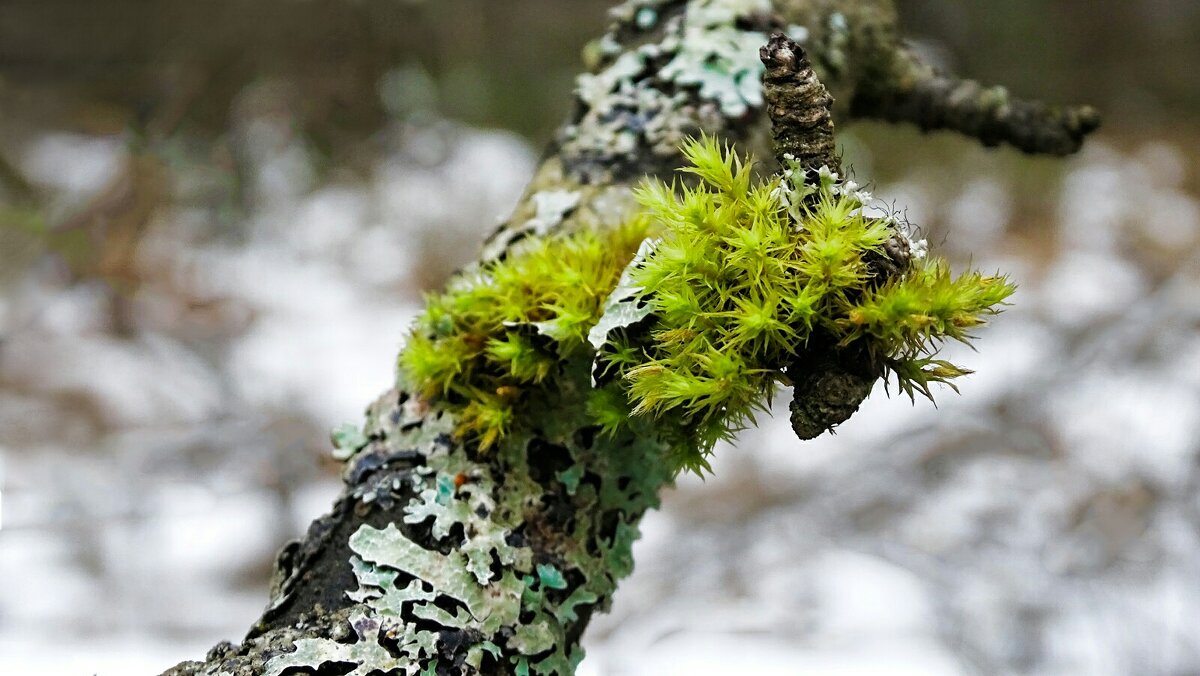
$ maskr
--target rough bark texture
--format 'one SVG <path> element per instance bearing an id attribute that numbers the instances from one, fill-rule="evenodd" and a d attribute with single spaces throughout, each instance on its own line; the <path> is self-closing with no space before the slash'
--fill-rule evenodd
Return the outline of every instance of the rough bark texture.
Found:
<path id="1" fill-rule="evenodd" d="M 766 68 L 763 80 L 767 113 L 771 121 L 773 145 L 777 160 L 782 164 L 787 157 L 793 158 L 805 169 L 811 171 L 825 166 L 834 171 L 840 171 L 840 160 L 837 154 L 832 116 L 833 98 L 817 78 L 803 48 L 783 34 L 776 33 L 760 51 L 760 57 Z"/>
<path id="2" fill-rule="evenodd" d="M 221 643 L 201 661 L 183 662 L 166 675 L 333 673 L 459 674 L 572 673 L 582 654 L 578 642 L 593 612 L 606 609 L 618 580 L 632 570 L 630 551 L 643 512 L 657 505 L 659 489 L 671 481 L 656 443 L 631 433 L 604 439 L 587 421 L 588 360 L 564 362 L 553 378 L 555 395 L 528 408 L 541 412 L 524 427 L 533 430 L 487 454 L 454 438 L 452 414 L 407 393 L 402 382 L 369 407 L 365 427 L 337 434 L 337 449 L 347 457 L 344 489 L 330 513 L 314 521 L 305 539 L 282 550 L 268 607 L 241 644 Z M 667 175 L 681 163 L 677 145 L 687 135 L 705 131 L 769 157 L 764 106 L 772 107 L 778 145 L 799 158 L 836 166 L 829 95 L 806 64 L 803 52 L 779 38 L 766 49 L 767 89 L 763 92 L 759 50 L 773 30 L 799 25 L 817 73 L 857 116 L 937 120 L 989 142 L 1002 138 L 1034 152 L 1071 150 L 1062 143 L 1025 142 L 1057 135 L 1059 118 L 1024 114 L 1003 116 L 1005 133 L 998 136 L 994 126 L 966 124 L 954 105 L 940 117 L 917 116 L 903 97 L 879 93 L 903 91 L 894 64 L 906 57 L 895 37 L 891 2 L 810 0 L 631 0 L 615 7 L 611 31 L 587 49 L 589 72 L 578 79 L 578 109 L 556 140 L 513 217 L 488 239 L 481 261 L 502 257 L 522 240 L 558 231 L 604 226 L 624 219 L 630 209 L 629 186 L 645 174 Z M 875 374 L 850 350 L 831 354 L 794 373 L 798 387 L 813 396 L 827 391 L 836 400 L 861 399 Z M 928 96 L 928 108 L 945 109 L 947 101 Z M 857 401 L 834 412 L 849 416 Z M 1092 125 L 1076 124 L 1074 133 L 1086 133 Z"/>

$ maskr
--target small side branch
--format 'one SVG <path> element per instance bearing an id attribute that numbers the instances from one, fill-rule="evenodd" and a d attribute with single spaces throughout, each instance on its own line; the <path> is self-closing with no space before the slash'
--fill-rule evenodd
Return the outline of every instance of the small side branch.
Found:
<path id="1" fill-rule="evenodd" d="M 855 117 L 914 123 L 923 130 L 952 130 L 974 138 L 989 147 L 1006 143 L 1026 153 L 1065 156 L 1078 151 L 1087 135 L 1098 128 L 1100 121 L 1099 113 L 1091 106 L 1054 106 L 1012 97 L 1003 86 L 987 87 L 973 80 L 960 79 L 944 74 L 922 61 L 908 49 L 897 46 L 885 61 L 885 67 L 860 79 L 851 103 L 851 114 Z"/>
<path id="2" fill-rule="evenodd" d="M 773 145 L 777 159 L 783 164 L 785 156 L 790 155 L 809 171 L 825 166 L 840 172 L 840 160 L 835 147 L 834 128 L 831 113 L 834 100 L 815 74 L 804 49 L 783 34 L 775 33 L 760 50 L 760 58 L 766 67 L 763 79 L 766 108 L 772 124 Z"/>
<path id="3" fill-rule="evenodd" d="M 763 78 L 766 109 L 771 121 L 775 156 L 783 167 L 790 156 L 811 174 L 824 166 L 836 172 L 841 172 L 840 159 L 836 150 L 832 114 L 833 98 L 815 74 L 804 49 L 787 37 L 777 32 L 760 51 L 760 57 L 766 67 Z M 810 340 L 802 354 L 797 354 L 787 369 L 793 388 L 790 422 L 799 439 L 806 440 L 816 437 L 848 419 L 870 393 L 882 371 L 862 345 L 840 346 L 828 336 L 820 335 Z"/>

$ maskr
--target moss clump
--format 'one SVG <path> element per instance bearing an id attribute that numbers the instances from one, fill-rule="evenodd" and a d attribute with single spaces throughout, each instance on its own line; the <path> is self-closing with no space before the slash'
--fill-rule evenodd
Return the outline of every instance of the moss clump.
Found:
<path id="1" fill-rule="evenodd" d="M 594 354 L 596 385 L 587 408 L 597 424 L 611 433 L 647 417 L 655 434 L 672 448 L 679 467 L 701 471 L 715 443 L 751 423 L 809 346 L 856 345 L 878 369 L 894 377 L 904 393 L 931 396 L 930 383 L 949 381 L 967 372 L 934 356 L 944 339 L 970 340 L 969 330 L 997 311 L 1015 287 L 1005 278 L 972 272 L 953 278 L 945 261 L 925 256 L 896 221 L 863 212 L 866 196 L 825 169 L 816 185 L 803 183 L 805 173 L 795 166 L 765 182 L 754 182 L 749 165 L 707 137 L 684 145 L 689 171 L 701 180 L 693 187 L 649 181 L 636 191 L 643 213 L 618 229 L 544 238 L 526 250 L 460 280 L 447 292 L 430 299 L 399 362 L 409 384 L 425 397 L 458 407 L 458 431 L 487 450 L 512 430 L 529 395 L 551 392 L 554 375 L 565 361 Z M 589 330 L 599 322 L 605 327 L 601 339 L 588 343 Z M 660 235 L 636 256 L 647 235 Z"/>
<path id="2" fill-rule="evenodd" d="M 777 385 L 788 382 L 785 368 L 802 358 L 811 338 L 821 345 L 863 343 L 871 360 L 896 378 L 903 392 L 930 395 L 929 383 L 945 382 L 966 372 L 932 357 L 943 339 L 969 340 L 968 330 L 996 311 L 1015 288 L 1005 279 L 972 272 L 952 279 L 946 263 L 915 251 L 898 223 L 863 213 L 864 194 L 823 170 L 819 185 L 804 185 L 798 166 L 766 182 L 753 183 L 749 165 L 709 138 L 688 143 L 683 150 L 691 166 L 684 170 L 702 179 L 695 188 L 650 181 L 638 189 L 637 198 L 652 222 L 666 234 L 629 276 L 652 312 L 649 329 L 619 332 L 599 361 L 625 387 L 634 415 L 653 415 L 681 465 L 697 471 L 708 466 L 705 459 L 718 439 L 727 438 L 753 420 L 754 412 L 766 407 Z M 619 419 L 618 410 L 603 404 L 597 406 L 597 415 L 609 425 Z"/>
<path id="3" fill-rule="evenodd" d="M 454 281 L 447 292 L 431 296 L 400 357 L 400 368 L 409 385 L 426 399 L 442 401 L 459 410 L 459 435 L 477 441 L 484 451 L 493 446 L 513 428 L 522 403 L 530 399 L 531 390 L 544 388 L 563 360 L 587 349 L 586 334 L 599 317 L 602 303 L 615 286 L 622 270 L 647 234 L 647 220 L 638 218 L 618 228 L 601 232 L 590 231 L 542 238 L 507 258 Z"/>

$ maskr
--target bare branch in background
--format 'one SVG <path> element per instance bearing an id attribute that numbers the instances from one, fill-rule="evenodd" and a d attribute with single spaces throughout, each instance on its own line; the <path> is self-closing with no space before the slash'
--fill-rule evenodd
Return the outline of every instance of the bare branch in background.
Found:
<path id="1" fill-rule="evenodd" d="M 851 104 L 851 115 L 861 118 L 913 123 L 924 131 L 949 130 L 974 138 L 989 147 L 1008 144 L 1026 153 L 1065 156 L 1078 151 L 1087 135 L 1100 127 L 1099 112 L 1089 106 L 1058 106 L 1014 97 L 1002 86 L 987 87 L 972 79 L 961 79 L 941 72 L 924 62 L 907 48 L 898 45 L 880 56 L 876 63 L 858 82 Z"/>

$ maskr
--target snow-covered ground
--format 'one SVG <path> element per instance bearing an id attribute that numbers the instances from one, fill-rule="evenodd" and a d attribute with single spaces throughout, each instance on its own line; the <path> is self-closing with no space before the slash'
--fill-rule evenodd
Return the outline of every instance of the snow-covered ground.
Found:
<path id="1" fill-rule="evenodd" d="M 1021 225 L 1010 177 L 981 165 L 953 183 L 925 173 L 874 188 L 920 223 L 950 223 L 943 249 L 984 268 L 1010 271 L 1021 287 L 1012 308 L 981 333 L 977 351 L 950 349 L 975 375 L 933 405 L 875 394 L 839 434 L 800 444 L 782 414 L 716 455 L 714 477 L 684 480 L 645 521 L 634 573 L 589 632 L 585 676 L 741 674 L 1183 674 L 1200 670 L 1200 201 L 1191 189 L 1198 160 L 1161 141 L 1118 150 L 1101 140 L 1070 161 L 1039 233 Z M 174 160 L 176 200 L 147 224 L 134 262 L 138 290 L 120 306 L 101 281 L 70 282 L 61 265 L 45 259 L 26 268 L 0 301 L 0 674 L 150 674 L 241 634 L 262 608 L 272 552 L 327 507 L 338 489 L 324 431 L 359 416 L 366 403 L 388 386 L 401 336 L 420 304 L 420 288 L 472 256 L 476 245 L 513 203 L 534 165 L 534 152 L 513 136 L 443 124 L 393 128 L 366 176 L 321 175 L 309 149 L 284 120 L 250 115 L 238 126 L 252 205 L 233 217 L 210 206 L 222 172 L 186 154 Z M 19 167 L 66 212 L 85 203 L 123 170 L 123 140 L 54 134 L 25 144 Z"/>

